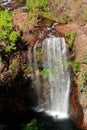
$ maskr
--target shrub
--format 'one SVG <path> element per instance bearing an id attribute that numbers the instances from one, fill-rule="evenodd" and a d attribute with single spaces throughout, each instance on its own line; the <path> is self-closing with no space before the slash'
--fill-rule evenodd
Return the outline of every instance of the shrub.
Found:
<path id="1" fill-rule="evenodd" d="M 87 97 L 87 89 L 86 84 L 87 86 L 87 70 L 83 72 L 80 79 L 81 79 L 82 83 L 82 87 L 80 88 L 80 92 L 84 92 L 85 97 Z"/>
<path id="2" fill-rule="evenodd" d="M 41 76 L 45 79 L 48 79 L 49 77 L 49 69 L 45 68 L 40 72 Z"/>
<path id="3" fill-rule="evenodd" d="M 26 6 L 29 12 L 28 13 L 27 22 L 26 20 L 25 27 L 34 26 L 36 25 L 36 27 L 40 19 L 38 19 L 39 17 L 37 16 L 43 16 L 43 17 L 51 19 L 55 21 L 58 21 L 57 17 L 53 14 L 54 13 L 49 12 L 48 4 L 48 0 L 26 0 Z"/>
<path id="4" fill-rule="evenodd" d="M 80 62 L 76 60 L 77 61 L 69 62 L 69 65 L 71 65 L 73 69 L 74 72 L 76 73 L 80 71 L 81 66 Z"/>
<path id="5" fill-rule="evenodd" d="M 66 33 L 65 31 L 65 35 L 64 33 L 65 37 L 70 38 L 71 34 L 72 33 L 68 32 Z"/>
<path id="6" fill-rule="evenodd" d="M 55 75 L 55 68 L 53 67 L 51 68 L 43 68 L 45 69 L 41 70 L 40 75 L 45 79 L 49 79 L 50 74 L 51 72 L 51 76 L 54 77 Z"/>
<path id="7" fill-rule="evenodd" d="M 38 10 L 43 11 L 47 11 L 48 9 L 48 5 L 47 7 L 48 1 L 46 0 L 26 0 L 26 5 L 29 10 L 32 11 Z"/>
<path id="8" fill-rule="evenodd" d="M 81 76 L 82 84 L 84 87 L 87 83 L 87 70 L 86 71 L 85 70 Z"/>
<path id="9" fill-rule="evenodd" d="M 87 52 L 85 53 L 84 53 L 82 61 L 83 64 L 87 64 Z"/>
<path id="10" fill-rule="evenodd" d="M 72 47 L 75 40 L 77 36 L 77 32 L 75 31 L 70 32 L 72 33 L 65 33 L 65 37 L 69 38 L 68 39 L 68 43 L 69 47 Z"/>
<path id="11" fill-rule="evenodd" d="M 36 119 L 33 119 L 31 122 L 23 126 L 22 130 L 38 130 L 37 121 Z"/>
<path id="12" fill-rule="evenodd" d="M 48 11 L 49 12 L 41 12 L 41 14 L 42 16 L 55 21 L 58 22 L 58 18 L 55 16 L 56 15 L 52 13 Z"/>
<path id="13" fill-rule="evenodd" d="M 70 16 L 66 13 L 64 13 L 62 18 L 61 21 L 61 22 L 66 23 L 66 24 L 70 22 L 71 20 Z"/>
<path id="14" fill-rule="evenodd" d="M 16 50 L 16 44 L 15 44 L 19 37 L 19 33 L 18 33 L 13 30 L 12 23 L 12 17 L 10 12 L 6 11 L 0 10 L 0 41 L 4 41 L 6 45 L 5 50 L 6 52 L 10 52 L 12 50 Z"/>
<path id="15" fill-rule="evenodd" d="M 28 28 L 29 26 L 33 26 L 37 25 L 38 19 L 38 13 L 36 12 L 29 12 L 27 15 L 27 20 L 25 21 L 24 28 Z"/>

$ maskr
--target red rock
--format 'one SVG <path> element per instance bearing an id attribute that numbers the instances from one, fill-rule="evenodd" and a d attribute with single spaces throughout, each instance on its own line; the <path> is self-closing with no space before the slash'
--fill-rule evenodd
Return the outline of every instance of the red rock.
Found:
<path id="1" fill-rule="evenodd" d="M 84 114 L 83 116 L 83 111 L 78 99 L 78 92 L 77 85 L 75 84 L 73 84 L 70 95 L 70 105 L 71 103 L 70 108 L 70 114 L 73 121 L 74 119 L 74 121 L 77 125 L 81 127 L 82 124 L 83 126 L 83 118 Z"/>

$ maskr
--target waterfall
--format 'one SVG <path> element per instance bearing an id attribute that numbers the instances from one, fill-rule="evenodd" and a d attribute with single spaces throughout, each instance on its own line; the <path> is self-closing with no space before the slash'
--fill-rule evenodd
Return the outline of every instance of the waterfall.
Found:
<path id="1" fill-rule="evenodd" d="M 42 53 L 42 64 L 43 70 L 40 72 L 44 72 L 42 74 L 43 80 L 40 81 L 40 77 L 38 75 L 38 80 L 36 79 L 37 80 L 36 85 L 38 96 L 38 102 L 37 109 L 38 111 L 42 110 L 51 115 L 54 117 L 59 118 L 68 118 L 69 114 L 69 100 L 70 82 L 70 76 L 67 62 L 67 58 L 66 54 L 67 52 L 65 40 L 64 38 L 60 37 L 50 36 L 52 37 L 47 38 L 43 41 L 41 53 Z M 34 58 L 35 60 L 37 68 L 38 66 L 38 62 L 36 62 L 35 51 L 36 47 L 35 45 L 34 52 Z M 43 77 L 44 75 L 45 77 L 45 78 Z"/>
<path id="2" fill-rule="evenodd" d="M 2 5 L 7 5 L 13 0 L 4 0 L 0 1 L 1 3 L 2 1 Z"/>

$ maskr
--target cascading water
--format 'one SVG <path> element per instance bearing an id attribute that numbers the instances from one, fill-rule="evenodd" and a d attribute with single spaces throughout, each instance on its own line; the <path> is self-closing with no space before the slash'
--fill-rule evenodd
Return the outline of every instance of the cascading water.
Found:
<path id="1" fill-rule="evenodd" d="M 67 58 L 66 54 L 67 50 L 66 51 L 66 46 L 64 38 L 57 37 L 53 36 L 47 38 L 43 41 L 41 53 L 42 53 L 42 65 L 43 69 L 42 71 L 45 78 L 44 80 L 40 81 L 40 77 L 36 74 L 36 78 L 37 82 L 34 84 L 36 84 L 36 88 L 38 96 L 38 101 L 37 110 L 42 110 L 51 115 L 57 118 L 67 118 L 69 115 L 69 99 L 70 81 L 70 76 L 67 63 Z M 37 60 L 35 54 L 36 47 L 35 45 L 34 52 L 34 58 L 38 71 L 38 65 Z"/>
<path id="2" fill-rule="evenodd" d="M 0 3 L 2 3 L 2 5 L 6 5 L 10 3 L 12 0 L 0 0 Z"/>

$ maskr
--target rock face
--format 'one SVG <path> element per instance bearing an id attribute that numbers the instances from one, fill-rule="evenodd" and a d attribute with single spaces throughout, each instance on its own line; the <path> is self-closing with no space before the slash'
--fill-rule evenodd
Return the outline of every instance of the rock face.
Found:
<path id="1" fill-rule="evenodd" d="M 71 91 L 70 98 L 70 104 L 71 102 L 70 110 L 71 118 L 75 121 L 78 126 L 81 126 L 83 122 L 83 118 L 84 114 L 83 116 L 83 111 L 78 99 L 78 90 L 77 86 L 73 84 Z"/>
<path id="2" fill-rule="evenodd" d="M 83 22 L 87 19 L 85 19 L 87 14 L 86 13 L 87 1 L 85 0 L 72 0 L 74 1 L 70 0 L 66 0 L 60 1 L 62 0 L 57 0 L 51 1 L 53 0 L 48 0 L 49 2 L 49 6 L 51 11 L 55 13 L 59 19 L 66 17 L 67 18 L 66 16 L 70 16 L 68 17 L 71 18 L 71 19 L 77 21 L 82 22 L 85 23 Z"/>
<path id="3" fill-rule="evenodd" d="M 86 70 L 87 70 L 87 27 L 86 23 L 87 19 L 87 1 L 85 0 L 73 0 L 75 1 L 69 0 L 62 0 L 64 1 L 59 0 L 55 1 L 49 0 L 50 10 L 55 13 L 60 21 L 63 19 L 63 23 L 64 21 L 65 23 L 64 19 L 67 19 L 69 23 L 66 25 L 55 26 L 56 29 L 60 35 L 61 36 L 63 36 L 65 32 L 70 32 L 74 30 L 76 30 L 78 33 L 78 35 L 76 39 L 74 44 L 74 48 L 76 53 L 76 55 L 75 59 L 80 61 L 82 65 L 81 66 L 80 72 L 79 72 L 76 74 L 78 81 L 77 80 L 78 92 L 78 97 L 83 109 L 84 115 L 84 121 L 86 126 L 87 124 L 87 97 L 84 95 L 87 93 L 80 91 L 82 88 L 82 83 L 80 79 L 82 73 Z M 34 37 L 31 35 L 28 34 L 34 34 L 35 29 L 31 26 L 30 25 L 29 30 L 25 30 L 21 33 L 23 33 L 23 37 L 22 37 L 26 44 L 32 49 L 35 43 L 38 38 L 38 37 L 36 34 Z M 22 11 L 19 11 L 19 15 L 17 16 L 16 17 L 15 12 L 13 16 L 14 20 L 14 28 L 17 30 L 19 30 L 20 27 L 21 29 L 24 22 L 26 19 L 26 13 Z M 25 52 L 21 52 L 22 56 L 21 60 L 23 63 L 27 63 L 27 51 L 23 51 Z M 18 4 L 17 4 L 13 2 L 14 8 L 17 8 Z M 42 32 L 44 31 L 46 35 L 47 31 L 46 28 L 43 28 Z M 71 99 L 73 103 L 74 101 L 72 100 L 76 99 L 74 95 L 74 99 L 72 96 Z M 1 71 L 2 71 L 4 64 L 0 67 Z M 86 90 L 84 91 L 87 91 L 87 86 L 85 86 Z M 41 44 L 38 44 L 39 47 L 41 47 Z M 69 21 L 70 18 L 72 22 Z M 24 45 L 23 43 L 22 45 L 18 45 L 20 46 Z M 20 19 L 19 17 L 21 17 L 21 21 Z M 17 9 L 16 11 L 18 12 Z M 38 32 L 37 34 L 39 34 Z M 23 60 L 24 58 L 24 62 Z M 76 87 L 75 89 L 77 89 Z M 73 91 L 72 93 L 74 93 Z M 29 35 L 26 35 L 27 34 Z"/>
<path id="4" fill-rule="evenodd" d="M 70 97 L 72 104 L 71 102 L 72 106 L 72 112 L 74 109 L 74 112 L 72 118 L 74 118 L 76 120 L 78 119 L 74 116 L 79 115 L 76 117 L 82 116 L 83 118 L 82 113 L 81 106 L 82 106 L 84 117 L 84 123 L 86 128 L 87 126 L 87 113 L 86 115 L 87 109 L 87 97 L 85 96 L 86 92 L 83 91 L 79 91 L 82 89 L 82 85 L 81 76 L 83 72 L 87 70 L 86 56 L 87 50 L 87 43 L 86 28 L 87 28 L 86 25 L 74 23 L 75 22 L 71 22 L 71 23 L 63 25 L 56 26 L 56 30 L 60 32 L 63 36 L 64 33 L 73 32 L 71 31 L 76 30 L 78 34 L 74 43 L 73 49 L 74 47 L 75 51 L 75 54 L 74 59 L 80 61 L 81 67 L 79 72 L 75 74 L 77 75 L 73 76 L 74 77 L 77 79 L 76 82 L 77 85 L 73 86 L 72 88 L 71 95 L 71 99 Z M 85 87 L 85 91 L 86 91 L 86 85 Z M 81 119 L 82 121 L 82 118 L 78 118 Z M 79 113 L 80 115 L 77 114 Z M 76 87 L 77 86 L 79 87 Z M 80 125 L 80 122 L 79 123 Z"/>
<path id="5" fill-rule="evenodd" d="M 84 89 L 86 90 L 82 91 L 81 90 L 83 87 L 81 79 L 82 74 L 86 71 L 87 71 L 87 60 L 86 62 L 87 54 L 87 37 L 86 30 L 87 28 L 85 24 L 83 27 L 82 25 L 79 29 L 78 35 L 79 33 L 78 37 L 77 37 L 75 42 L 74 45 L 76 52 L 76 59 L 80 61 L 81 63 L 81 68 L 79 73 L 77 74 L 78 78 L 78 83 L 77 81 L 78 85 L 78 90 L 79 100 L 82 106 L 84 114 L 84 122 L 87 127 L 87 100 L 86 102 L 87 98 L 86 95 L 87 87 L 87 83 L 84 87 Z"/>
<path id="6" fill-rule="evenodd" d="M 20 30 L 22 29 L 24 23 L 26 19 L 27 14 L 24 12 L 20 10 L 19 11 L 19 12 L 16 10 L 18 12 L 17 16 L 15 13 L 13 14 L 14 24 L 14 28 L 16 31 L 20 31 L 21 30 L 22 37 L 22 40 L 23 42 L 18 43 L 19 53 L 14 54 L 13 57 L 10 57 L 10 61 L 12 64 L 13 58 L 14 60 L 17 56 L 18 54 L 18 59 L 17 63 L 18 65 L 15 74 L 12 74 L 12 66 L 9 62 L 7 70 L 2 70 L 3 68 L 4 67 L 0 67 L 1 71 L 2 71 L 0 76 L 4 77 L 2 78 L 6 78 L 5 73 L 8 72 L 7 74 L 8 76 L 8 82 L 2 86 L 4 88 L 2 89 L 3 92 L 0 96 L 0 100 L 1 98 L 2 98 L 1 104 L 2 108 L 0 108 L 0 113 L 4 112 L 4 111 L 8 112 L 23 111 L 27 109 L 29 109 L 33 102 L 36 103 L 34 102 L 36 101 L 32 101 L 32 97 L 31 92 L 33 91 L 32 82 L 31 75 L 32 77 L 31 71 L 32 73 L 32 68 L 29 67 L 31 66 L 28 66 L 29 60 L 31 61 L 31 57 L 28 57 L 27 55 L 29 48 L 31 52 L 32 52 L 34 44 L 35 44 L 37 40 L 39 40 L 38 44 L 38 48 L 41 48 L 41 45 L 43 40 L 46 36 L 50 34 L 47 28 L 48 26 L 51 27 L 53 23 L 53 21 L 50 22 L 50 24 L 40 25 L 38 29 L 37 25 L 35 28 L 31 26 L 26 30 L 27 29 Z M 86 122 L 86 118 L 87 118 L 85 113 L 86 111 L 86 103 L 84 107 L 83 101 L 87 99 L 85 97 L 84 99 L 80 96 L 83 94 L 79 93 L 80 95 L 78 98 L 78 89 L 80 87 L 78 83 L 77 84 L 77 85 L 75 84 L 72 85 L 72 87 L 70 95 L 70 99 L 71 107 L 70 105 L 71 113 L 71 118 L 80 126 L 83 122 L 83 113 L 84 110 L 85 118 L 85 124 Z M 65 31 L 66 32 L 70 32 L 74 30 L 76 30 L 77 31 L 79 35 L 76 39 L 74 46 L 76 50 L 76 59 L 79 59 L 78 50 L 78 48 L 79 42 L 81 46 L 81 44 L 84 40 L 81 42 L 80 35 L 83 35 L 80 29 L 84 30 L 83 33 L 86 33 L 84 32 L 86 28 L 84 25 L 79 25 L 76 23 L 72 22 L 68 24 L 59 25 L 55 25 L 54 27 L 55 29 L 51 32 L 58 36 L 64 36 Z M 27 71 L 30 72 L 28 76 L 27 75 Z M 86 47 L 84 47 L 85 52 L 86 51 Z M 82 104 L 83 109 L 83 111 L 82 110 L 81 106 Z M 5 98 L 3 100 L 3 94 Z M 81 104 L 80 106 L 79 99 L 81 103 Z M 81 74 L 79 73 L 76 76 Z M 11 82 L 9 85 L 9 81 Z M 6 93 L 4 93 L 5 91 L 6 91 Z M 7 105 L 3 105 L 5 104 L 7 104 Z M 8 97 L 8 102 L 7 100 Z M 78 46 L 77 44 L 78 42 Z M 26 67 L 27 65 L 28 67 Z M 10 75 L 9 73 L 10 71 Z M 13 80 L 12 78 L 13 76 Z M 85 44 L 86 46 L 86 43 Z M 80 49 L 80 46 L 79 47 Z M 78 88 L 77 87 L 78 85 Z M 29 102 L 30 101 L 32 102 Z M 4 104 L 3 103 L 4 101 Z"/>

